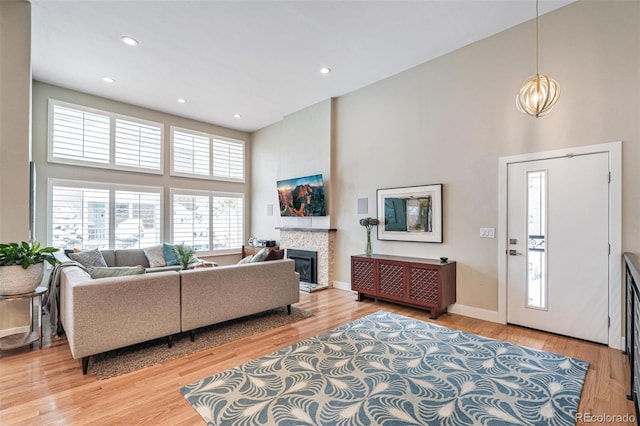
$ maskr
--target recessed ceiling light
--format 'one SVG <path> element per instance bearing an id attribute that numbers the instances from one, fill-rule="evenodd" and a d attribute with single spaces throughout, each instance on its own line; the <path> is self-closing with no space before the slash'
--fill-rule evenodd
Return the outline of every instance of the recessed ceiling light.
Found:
<path id="1" fill-rule="evenodd" d="M 234 118 L 238 119 L 241 118 L 241 115 L 236 113 L 235 115 L 234 113 Z"/>
<path id="2" fill-rule="evenodd" d="M 116 81 L 113 78 L 109 77 L 103 77 L 101 78 L 104 82 L 109 83 L 113 83 Z"/>
<path id="3" fill-rule="evenodd" d="M 132 37 L 128 36 L 122 36 L 121 39 L 122 42 L 130 46 L 136 46 L 138 45 L 138 41 Z"/>
<path id="4" fill-rule="evenodd" d="M 324 67 L 320 69 L 320 73 L 323 74 L 329 74 L 331 71 L 332 70 L 328 67 Z"/>
<path id="5" fill-rule="evenodd" d="M 183 98 L 178 98 L 177 101 L 178 103 L 182 103 L 182 104 L 186 103 L 186 100 Z"/>

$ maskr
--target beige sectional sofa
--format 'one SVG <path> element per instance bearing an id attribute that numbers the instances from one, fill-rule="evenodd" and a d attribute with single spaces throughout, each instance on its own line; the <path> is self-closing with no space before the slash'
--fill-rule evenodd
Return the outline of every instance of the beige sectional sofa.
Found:
<path id="1" fill-rule="evenodd" d="M 59 292 L 60 320 L 66 334 L 72 355 L 76 359 L 82 359 L 83 374 L 87 373 L 89 357 L 107 351 L 158 338 L 167 337 L 170 348 L 175 334 L 190 331 L 192 341 L 197 328 L 285 306 L 289 307 L 299 301 L 299 276 L 294 270 L 294 261 L 289 259 L 216 267 L 206 267 L 183 271 L 166 271 L 119 277 L 92 279 L 84 269 L 77 266 L 68 265 L 60 269 Z M 137 264 L 122 260 L 117 266 Z"/>

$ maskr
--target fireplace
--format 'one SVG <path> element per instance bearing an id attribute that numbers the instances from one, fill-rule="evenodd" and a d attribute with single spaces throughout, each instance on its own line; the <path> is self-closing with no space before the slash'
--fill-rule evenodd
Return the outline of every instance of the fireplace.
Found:
<path id="1" fill-rule="evenodd" d="M 300 274 L 300 281 L 312 284 L 317 284 L 317 252 L 313 251 L 294 249 L 287 249 L 287 258 L 295 260 L 295 271 Z"/>

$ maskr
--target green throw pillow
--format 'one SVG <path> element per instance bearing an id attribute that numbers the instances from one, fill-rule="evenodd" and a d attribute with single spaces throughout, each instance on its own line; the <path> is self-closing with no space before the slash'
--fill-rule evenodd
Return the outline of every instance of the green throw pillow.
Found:
<path id="1" fill-rule="evenodd" d="M 166 265 L 166 266 L 170 266 L 179 265 L 179 261 L 173 245 L 165 243 L 163 245 L 163 254 L 165 259 Z"/>
<path id="2" fill-rule="evenodd" d="M 92 279 L 96 279 L 103 278 L 123 276 L 143 274 L 147 271 L 141 267 L 88 267 L 87 269 Z"/>

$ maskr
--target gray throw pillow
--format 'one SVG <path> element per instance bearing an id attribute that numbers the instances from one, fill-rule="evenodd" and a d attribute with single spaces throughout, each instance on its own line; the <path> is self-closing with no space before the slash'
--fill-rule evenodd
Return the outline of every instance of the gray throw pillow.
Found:
<path id="1" fill-rule="evenodd" d="M 265 248 L 261 249 L 258 253 L 254 255 L 252 259 L 251 258 L 250 263 L 255 263 L 265 261 L 266 258 L 268 254 L 266 246 Z"/>
<path id="2" fill-rule="evenodd" d="M 103 278 L 123 276 L 143 274 L 146 272 L 144 268 L 140 267 L 88 267 L 87 269 L 92 279 L 96 279 Z"/>
<path id="3" fill-rule="evenodd" d="M 82 251 L 78 253 L 69 253 L 69 258 L 77 262 L 86 267 L 106 267 L 108 266 L 98 248 L 95 249 Z"/>
<path id="4" fill-rule="evenodd" d="M 253 255 L 249 255 L 241 259 L 238 263 L 239 264 L 245 264 L 250 263 L 253 257 Z"/>

